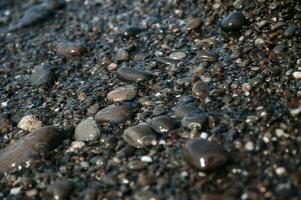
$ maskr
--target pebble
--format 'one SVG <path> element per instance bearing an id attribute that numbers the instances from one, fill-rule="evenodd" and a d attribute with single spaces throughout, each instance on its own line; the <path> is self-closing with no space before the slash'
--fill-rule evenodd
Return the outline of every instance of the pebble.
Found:
<path id="1" fill-rule="evenodd" d="M 243 25 L 246 23 L 246 18 L 243 14 L 242 12 L 238 11 L 234 11 L 234 12 L 223 18 L 221 25 L 222 30 L 226 32 L 237 31 L 241 30 Z"/>
<path id="2" fill-rule="evenodd" d="M 32 85 L 39 86 L 43 85 L 47 85 L 51 84 L 54 80 L 55 75 L 54 72 L 53 68 L 51 66 L 44 64 L 36 66 L 35 66 L 32 72 L 31 79 L 31 81 Z"/>
<path id="3" fill-rule="evenodd" d="M 100 137 L 100 131 L 96 122 L 92 117 L 89 117 L 89 118 L 82 120 L 76 127 L 74 136 L 75 140 L 80 141 L 92 141 Z"/>
<path id="4" fill-rule="evenodd" d="M 4 134 L 7 133 L 12 130 L 13 126 L 13 124 L 12 120 L 11 120 L 8 118 L 4 117 L 0 117 L 0 133 Z"/>
<path id="5" fill-rule="evenodd" d="M 188 31 L 194 30 L 198 28 L 199 28 L 202 23 L 202 20 L 199 18 L 193 18 L 189 20 L 186 26 L 185 30 Z"/>
<path id="6" fill-rule="evenodd" d="M 117 62 L 128 61 L 130 58 L 130 54 L 125 50 L 121 50 L 117 51 L 115 59 Z"/>
<path id="7" fill-rule="evenodd" d="M 132 26 L 127 28 L 123 31 L 122 35 L 126 37 L 135 37 L 139 34 L 145 30 L 143 27 L 136 26 Z"/>
<path id="8" fill-rule="evenodd" d="M 70 152 L 74 152 L 79 149 L 80 149 L 85 146 L 85 143 L 81 141 L 73 141 L 69 147 L 66 151 L 67 153 Z"/>
<path id="9" fill-rule="evenodd" d="M 181 60 L 185 58 L 186 57 L 186 53 L 184 52 L 179 52 L 181 51 L 177 52 L 174 52 L 169 55 L 169 58 L 176 60 Z"/>
<path id="10" fill-rule="evenodd" d="M 124 86 L 116 88 L 107 94 L 107 99 L 110 101 L 116 102 L 129 101 L 133 100 L 137 95 L 138 90 L 136 89 L 138 88 L 133 85 L 126 85 L 128 86 Z"/>
<path id="11" fill-rule="evenodd" d="M 181 122 L 183 127 L 191 129 L 196 129 L 200 130 L 203 129 L 206 124 L 208 120 L 208 118 L 207 114 L 203 113 L 191 113 L 187 115 L 185 115 Z"/>
<path id="12" fill-rule="evenodd" d="M 124 81 L 133 82 L 137 83 L 149 80 L 153 75 L 150 73 L 142 70 L 126 67 L 122 67 L 117 70 L 117 74 L 119 78 L 120 79 Z"/>
<path id="13" fill-rule="evenodd" d="M 152 158 L 149 156 L 142 156 L 141 159 L 142 163 L 143 162 L 151 163 L 152 162 Z"/>
<path id="14" fill-rule="evenodd" d="M 151 128 L 157 132 L 158 133 L 167 133 L 172 130 L 176 128 L 178 124 L 177 124 L 176 120 L 169 118 L 171 117 L 165 116 L 160 116 L 152 119 L 150 123 Z"/>
<path id="15" fill-rule="evenodd" d="M 225 165 L 228 160 L 228 155 L 226 151 L 224 150 L 222 146 L 213 142 L 209 141 L 199 138 L 195 138 L 190 140 L 186 143 L 186 144 L 183 150 L 183 156 L 185 161 L 194 169 L 207 172 L 213 170 L 222 166 Z"/>
<path id="16" fill-rule="evenodd" d="M 111 105 L 97 112 L 94 118 L 98 123 L 121 123 L 126 121 L 130 118 L 132 114 L 131 107 L 126 105 Z"/>
<path id="17" fill-rule="evenodd" d="M 285 45 L 278 45 L 273 48 L 273 53 L 278 56 L 279 56 L 283 55 L 286 50 L 287 50 L 287 46 Z"/>
<path id="18" fill-rule="evenodd" d="M 64 139 L 68 136 L 67 132 L 53 126 L 46 126 L 36 131 L 22 137 L 13 143 L 4 148 L 0 150 L 0 171 L 4 172 L 10 169 L 13 164 L 18 165 L 30 160 L 38 158 L 42 154 L 48 153 L 62 143 Z"/>
<path id="19" fill-rule="evenodd" d="M 57 43 L 56 53 L 60 55 L 66 57 L 78 57 L 83 55 L 87 50 L 85 46 L 81 43 L 71 42 L 63 42 L 58 44 Z"/>
<path id="20" fill-rule="evenodd" d="M 182 118 L 186 115 L 190 114 L 191 113 L 199 113 L 200 111 L 200 109 L 193 103 L 187 103 L 189 104 L 182 105 L 176 108 L 175 114 L 177 118 Z"/>
<path id="21" fill-rule="evenodd" d="M 23 117 L 18 124 L 18 128 L 22 129 L 22 130 L 30 132 L 40 129 L 42 126 L 42 122 L 39 120 L 33 115 L 27 115 Z"/>
<path id="22" fill-rule="evenodd" d="M 192 93 L 198 98 L 202 99 L 206 98 L 209 94 L 208 87 L 203 81 L 198 81 L 193 85 L 192 89 Z"/>
<path id="23" fill-rule="evenodd" d="M 52 199 L 57 200 L 64 200 L 71 199 L 72 193 L 73 192 L 75 188 L 73 183 L 70 181 L 57 181 L 53 183 L 47 188 L 47 192 L 52 195 Z"/>
<path id="24" fill-rule="evenodd" d="M 130 161 L 127 166 L 129 169 L 134 170 L 139 170 L 143 169 L 147 167 L 147 163 L 142 161 L 136 160 L 132 161 Z"/>
<path id="25" fill-rule="evenodd" d="M 207 61 L 214 62 L 218 60 L 218 55 L 215 53 L 204 50 L 199 50 L 197 54 L 197 58 L 198 60 L 204 62 L 202 61 Z"/>
<path id="26" fill-rule="evenodd" d="M 175 59 L 168 57 L 158 57 L 156 60 L 156 61 L 158 64 L 162 64 L 166 65 L 173 66 L 177 65 L 179 61 L 176 59 Z"/>
<path id="27" fill-rule="evenodd" d="M 296 79 L 301 79 L 301 71 L 297 71 L 293 72 L 293 77 Z"/>
<path id="28" fill-rule="evenodd" d="M 141 148 L 146 146 L 151 145 L 151 142 L 156 139 L 156 136 L 152 129 L 147 125 L 145 124 L 141 124 L 127 128 L 124 132 L 124 138 L 128 145 L 138 148 Z"/>

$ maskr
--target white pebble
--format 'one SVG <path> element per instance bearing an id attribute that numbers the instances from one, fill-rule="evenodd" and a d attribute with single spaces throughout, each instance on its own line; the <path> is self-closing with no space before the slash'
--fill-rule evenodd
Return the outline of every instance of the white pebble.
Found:
<path id="1" fill-rule="evenodd" d="M 296 71 L 293 73 L 293 77 L 296 79 L 301 79 L 301 71 Z"/>
<path id="2" fill-rule="evenodd" d="M 280 176 L 285 174 L 286 173 L 286 169 L 283 167 L 277 167 L 275 171 L 277 175 L 281 175 Z"/>
<path id="3" fill-rule="evenodd" d="M 285 135 L 285 133 L 283 129 L 277 129 L 276 128 L 275 133 L 277 137 L 281 137 Z"/>
<path id="4" fill-rule="evenodd" d="M 245 145 L 245 149 L 248 151 L 253 151 L 254 149 L 254 143 L 250 141 L 248 141 Z"/>
<path id="5" fill-rule="evenodd" d="M 150 162 L 148 163 L 152 162 L 152 158 L 149 156 L 142 156 L 141 159 L 141 161 L 146 162 Z"/>
<path id="6" fill-rule="evenodd" d="M 6 102 L 2 102 L 1 105 L 3 107 L 5 107 L 9 104 Z"/>
<path id="7" fill-rule="evenodd" d="M 73 152 L 78 149 L 83 148 L 81 147 L 85 146 L 85 143 L 81 141 L 76 141 L 72 142 L 70 146 L 66 151 L 67 152 Z"/>
<path id="8" fill-rule="evenodd" d="M 10 191 L 10 194 L 15 195 L 19 194 L 20 193 L 21 193 L 22 186 L 14 188 L 13 187 Z"/>
<path id="9" fill-rule="evenodd" d="M 208 137 L 208 133 L 204 132 L 203 131 L 200 135 L 200 138 L 205 139 L 209 138 Z"/>
<path id="10" fill-rule="evenodd" d="M 31 132 L 41 128 L 42 126 L 42 122 L 35 117 L 36 116 L 31 115 L 27 115 L 23 117 L 18 124 L 18 128 L 22 129 L 23 130 Z"/>

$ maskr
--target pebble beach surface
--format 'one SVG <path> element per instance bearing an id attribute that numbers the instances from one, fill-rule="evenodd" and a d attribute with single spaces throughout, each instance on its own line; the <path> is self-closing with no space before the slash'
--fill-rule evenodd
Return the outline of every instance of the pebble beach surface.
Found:
<path id="1" fill-rule="evenodd" d="M 6 200 L 43 199 L 66 200 L 70 199 L 93 200 L 124 199 L 129 200 L 301 200 L 301 2 L 296 0 L 228 0 L 136 0 L 0 0 L 0 199 Z"/>

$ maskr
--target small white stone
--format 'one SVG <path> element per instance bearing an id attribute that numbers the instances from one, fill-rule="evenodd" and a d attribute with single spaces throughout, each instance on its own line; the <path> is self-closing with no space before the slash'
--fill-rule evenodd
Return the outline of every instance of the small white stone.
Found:
<path id="1" fill-rule="evenodd" d="M 186 171 L 182 171 L 180 175 L 183 177 L 187 177 L 188 175 L 188 173 Z"/>
<path id="2" fill-rule="evenodd" d="M 33 115 L 27 115 L 23 117 L 18 124 L 18 128 L 19 128 L 26 131 L 32 132 L 36 130 L 41 128 L 42 126 L 42 122 L 39 120 Z"/>
<path id="3" fill-rule="evenodd" d="M 2 102 L 1 105 L 3 107 L 5 107 L 9 104 L 6 102 Z"/>
<path id="4" fill-rule="evenodd" d="M 150 162 L 148 163 L 152 162 L 152 158 L 149 156 L 142 156 L 141 159 L 141 161 L 146 162 Z"/>
<path id="5" fill-rule="evenodd" d="M 204 132 L 203 131 L 200 135 L 200 138 L 205 139 L 209 138 L 208 137 L 208 133 Z"/>
<path id="6" fill-rule="evenodd" d="M 245 149 L 248 151 L 253 151 L 254 149 L 254 143 L 250 141 L 248 141 L 245 145 Z"/>
<path id="7" fill-rule="evenodd" d="M 10 194 L 15 195 L 19 194 L 20 193 L 21 193 L 22 186 L 14 188 L 13 187 L 10 191 Z"/>
<path id="8" fill-rule="evenodd" d="M 265 136 L 261 139 L 266 143 L 269 143 L 270 140 L 269 139 L 267 136 Z"/>
<path id="9" fill-rule="evenodd" d="M 285 133 L 283 129 L 277 129 L 276 128 L 275 133 L 277 137 L 281 137 L 285 135 Z"/>
<path id="10" fill-rule="evenodd" d="M 255 45 L 261 45 L 265 43 L 263 39 L 261 38 L 257 38 L 255 41 Z"/>
<path id="11" fill-rule="evenodd" d="M 277 175 L 279 175 L 280 176 L 285 174 L 286 173 L 286 169 L 283 167 L 277 167 L 275 171 Z"/>
<path id="12" fill-rule="evenodd" d="M 66 151 L 67 152 L 73 152 L 78 149 L 83 148 L 81 147 L 85 146 L 85 143 L 81 141 L 76 141 L 72 142 L 70 146 Z"/>
<path id="13" fill-rule="evenodd" d="M 159 145 L 166 145 L 166 141 L 162 139 L 159 141 Z"/>
<path id="14" fill-rule="evenodd" d="M 301 71 L 296 71 L 293 73 L 293 77 L 296 79 L 301 79 Z"/>

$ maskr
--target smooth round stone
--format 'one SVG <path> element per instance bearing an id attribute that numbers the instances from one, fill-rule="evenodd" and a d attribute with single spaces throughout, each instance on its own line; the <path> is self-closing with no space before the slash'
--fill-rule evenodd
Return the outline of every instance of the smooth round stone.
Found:
<path id="1" fill-rule="evenodd" d="M 137 160 L 133 160 L 135 161 L 130 161 L 127 166 L 128 166 L 129 169 L 134 170 L 140 170 L 146 167 L 147 167 L 147 163 L 145 162 L 144 162 Z"/>
<path id="2" fill-rule="evenodd" d="M 150 123 L 151 128 L 155 130 L 158 133 L 166 133 L 176 128 L 177 128 L 177 122 L 173 119 L 167 116 L 160 116 L 152 119 Z"/>
<path id="3" fill-rule="evenodd" d="M 197 59 L 200 61 L 207 61 L 214 62 L 218 60 L 218 55 L 215 53 L 203 50 L 200 50 L 197 54 Z"/>
<path id="4" fill-rule="evenodd" d="M 205 83 L 201 81 L 198 81 L 193 85 L 192 92 L 196 97 L 203 99 L 207 97 L 209 93 L 208 88 L 208 87 Z"/>
<path id="5" fill-rule="evenodd" d="M 221 26 L 222 30 L 228 32 L 233 31 L 237 31 L 241 30 L 243 25 L 246 23 L 246 19 L 242 12 L 238 11 L 234 11 L 234 12 L 227 16 L 222 20 Z"/>
<path id="6" fill-rule="evenodd" d="M 27 115 L 23 117 L 18 124 L 18 128 L 19 128 L 26 131 L 30 132 L 40 129 L 42 126 L 42 122 L 35 117 L 36 116 L 31 115 Z"/>
<path id="7" fill-rule="evenodd" d="M 190 114 L 191 113 L 196 113 L 194 112 L 199 113 L 200 111 L 200 110 L 196 105 L 192 103 L 187 103 L 189 104 L 182 105 L 176 108 L 175 114 L 177 118 L 182 118 L 186 115 Z"/>
<path id="8" fill-rule="evenodd" d="M 203 128 L 207 122 L 208 118 L 207 114 L 203 113 L 191 113 L 187 115 L 185 115 L 181 122 L 183 127 L 191 129 L 197 129 L 199 130 Z"/>
<path id="9" fill-rule="evenodd" d="M 90 117 L 82 121 L 76 126 L 75 130 L 75 134 L 74 136 L 75 140 L 80 141 L 91 141 L 97 139 L 100 135 L 100 131 L 96 122 L 92 117 Z"/>
<path id="10" fill-rule="evenodd" d="M 65 42 L 63 43 L 59 43 L 57 46 L 57 53 L 62 56 L 69 57 L 78 57 L 83 55 L 86 51 L 86 49 L 84 45 L 80 43 Z"/>
<path id="11" fill-rule="evenodd" d="M 224 165 L 228 160 L 228 155 L 226 151 L 224 150 L 222 146 L 213 142 L 209 141 L 199 138 L 196 138 L 189 140 L 186 144 L 183 150 L 183 156 L 185 161 L 192 167 L 197 170 L 204 171 L 210 171 L 220 167 Z"/>
<path id="12" fill-rule="evenodd" d="M 174 52 L 170 54 L 169 57 L 170 58 L 176 60 L 181 60 L 185 58 L 186 57 L 186 53 L 184 52 Z"/>
<path id="13" fill-rule="evenodd" d="M 94 118 L 98 123 L 121 123 L 127 121 L 131 116 L 131 110 L 130 106 L 124 105 L 117 105 L 119 106 L 113 105 L 111 105 L 97 112 Z"/>
<path id="14" fill-rule="evenodd" d="M 285 45 L 278 45 L 273 48 L 273 53 L 278 56 L 280 56 L 284 54 L 287 49 L 287 46 Z"/>
<path id="15" fill-rule="evenodd" d="M 119 87 L 115 89 L 108 93 L 107 98 L 110 101 L 116 102 L 129 101 L 134 99 L 137 95 L 137 87 L 136 87 L 132 85 L 129 85 L 125 86 Z"/>
<path id="16" fill-rule="evenodd" d="M 134 82 L 136 83 L 146 81 L 150 79 L 153 75 L 151 73 L 137 69 L 127 67 L 123 67 L 117 70 L 117 74 L 119 78 L 119 79 L 130 82 Z"/>
<path id="17" fill-rule="evenodd" d="M 35 67 L 34 68 L 32 72 L 31 79 L 31 81 L 32 85 L 39 86 L 43 85 L 47 85 L 53 82 L 54 78 L 55 75 L 52 67 L 48 65 L 42 64 L 43 65 L 39 65 Z"/>
<path id="18" fill-rule="evenodd" d="M 49 186 L 47 190 L 48 190 L 48 193 L 54 198 L 52 199 L 59 200 L 66 200 L 71 198 L 72 193 L 75 188 L 73 183 L 69 181 L 57 181 Z"/>
<path id="19" fill-rule="evenodd" d="M 133 37 L 137 36 L 137 35 L 145 30 L 143 27 L 135 26 L 131 26 L 124 30 L 123 35 L 126 37 Z"/>
<path id="20" fill-rule="evenodd" d="M 174 66 L 178 64 L 179 61 L 175 59 L 168 57 L 160 57 L 156 59 L 156 62 L 159 64 Z"/>
<path id="21" fill-rule="evenodd" d="M 202 24 L 202 20 L 199 18 L 193 18 L 189 20 L 187 24 L 185 29 L 187 30 L 185 31 L 189 31 L 197 29 Z"/>
<path id="22" fill-rule="evenodd" d="M 141 148 L 150 145 L 152 141 L 156 139 L 155 133 L 153 131 L 148 125 L 144 124 L 140 124 L 135 126 L 127 128 L 124 132 L 124 138 L 128 145 L 133 146 L 137 148 Z"/>

